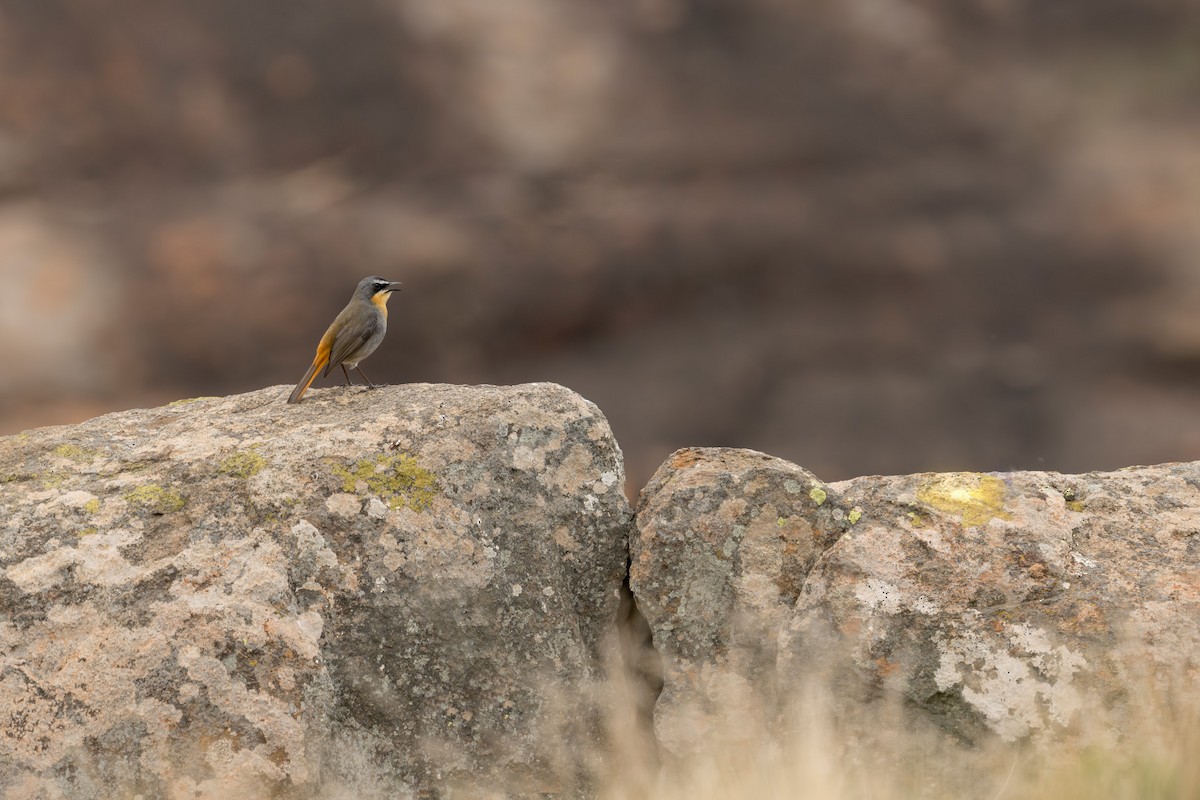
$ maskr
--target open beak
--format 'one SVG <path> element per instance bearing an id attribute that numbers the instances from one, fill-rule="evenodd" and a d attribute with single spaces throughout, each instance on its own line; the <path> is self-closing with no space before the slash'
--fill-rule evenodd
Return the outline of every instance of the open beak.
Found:
<path id="1" fill-rule="evenodd" d="M 401 282 L 390 282 L 386 290 L 384 291 L 392 292 L 396 292 L 401 291 Z"/>

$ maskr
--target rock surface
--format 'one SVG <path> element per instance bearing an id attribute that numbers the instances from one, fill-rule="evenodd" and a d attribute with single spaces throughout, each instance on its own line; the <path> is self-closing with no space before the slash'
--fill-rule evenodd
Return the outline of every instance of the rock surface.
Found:
<path id="1" fill-rule="evenodd" d="M 600 644 L 615 615 L 625 567 L 629 516 L 620 450 L 598 408 L 557 385 L 509 387 L 414 386 L 315 390 L 298 407 L 283 404 L 290 386 L 108 415 L 76 426 L 40 429 L 0 440 L 0 706 L 0 789 L 10 798 L 307 796 L 390 796 L 518 775 L 541 790 L 557 789 L 538 749 L 554 701 L 542 684 L 568 688 L 598 676 Z"/>
<path id="2" fill-rule="evenodd" d="M 1196 685 L 1200 664 L 1200 463 L 1175 464 L 1073 476 L 1039 472 L 926 474 L 861 478 L 825 486 L 794 464 L 741 449 L 681 449 L 661 467 L 639 502 L 630 582 L 664 659 L 666 687 L 655 714 L 661 743 L 677 751 L 689 751 L 705 734 L 706 715 L 739 703 L 779 704 L 815 674 L 864 692 L 860 697 L 901 696 L 922 722 L 965 742 L 1120 732 L 1140 687 L 1167 694 Z"/>
<path id="3" fill-rule="evenodd" d="M 664 659 L 665 685 L 654 712 L 659 740 L 674 750 L 687 750 L 708 738 L 713 724 L 723 725 L 725 712 L 738 712 L 756 703 L 774 701 L 775 642 L 780 629 L 787 623 L 805 578 L 822 552 L 839 539 L 850 523 L 833 492 L 810 473 L 790 463 L 752 451 L 725 449 L 684 449 L 673 454 L 642 492 L 637 518 L 638 531 L 631 548 L 631 589 L 653 630 L 654 645 Z"/>

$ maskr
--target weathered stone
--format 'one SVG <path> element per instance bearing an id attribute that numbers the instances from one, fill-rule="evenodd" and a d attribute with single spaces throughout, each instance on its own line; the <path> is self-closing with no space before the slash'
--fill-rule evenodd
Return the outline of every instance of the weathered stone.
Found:
<path id="1" fill-rule="evenodd" d="M 710 726 L 754 703 L 774 702 L 777 632 L 786 624 L 813 563 L 851 524 L 835 491 L 798 466 L 754 451 L 699 448 L 674 452 L 642 492 L 637 515 L 638 534 L 633 541 L 630 580 L 638 605 L 652 626 L 655 646 L 664 659 L 665 685 L 655 710 L 657 736 L 668 748 L 685 751 L 709 736 Z"/>
<path id="2" fill-rule="evenodd" d="M 899 696 L 921 719 L 965 742 L 1118 733 L 1140 687 L 1174 697 L 1195 689 L 1200 665 L 1200 462 L 1073 476 L 1039 472 L 927 474 L 861 478 L 824 486 L 797 466 L 747 450 L 681 450 L 665 463 L 640 499 L 631 583 L 665 661 L 666 687 L 655 723 L 665 745 L 684 751 L 704 735 L 703 710 L 718 689 L 742 691 L 754 702 L 778 703 L 814 676 L 836 687 L 840 703 Z M 805 555 L 785 560 L 799 547 Z"/>
<path id="3" fill-rule="evenodd" d="M 0 743 L 0 787 L 12 797 L 227 797 L 237 792 L 303 797 L 384 787 L 388 796 L 516 775 L 547 790 L 556 788 L 539 751 L 552 695 L 597 677 L 601 640 L 614 621 L 625 567 L 629 516 L 621 454 L 597 407 L 557 385 L 510 387 L 415 386 L 315 390 L 298 407 L 283 404 L 289 386 L 109 415 L 76 426 L 40 429 L 0 440 Z"/>

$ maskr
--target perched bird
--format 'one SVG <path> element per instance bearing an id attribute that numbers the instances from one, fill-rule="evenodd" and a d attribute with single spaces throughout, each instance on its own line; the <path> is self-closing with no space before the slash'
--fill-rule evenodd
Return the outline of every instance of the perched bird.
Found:
<path id="1" fill-rule="evenodd" d="M 360 368 L 359 363 L 373 352 L 381 342 L 386 332 L 387 302 L 392 292 L 400 290 L 400 283 L 373 276 L 360 281 L 349 303 L 337 316 L 320 340 L 313 362 L 288 399 L 287 403 L 298 403 L 319 372 L 326 377 L 335 366 L 341 366 L 348 385 L 352 385 L 347 368 L 355 368 L 371 387 L 376 387 Z"/>

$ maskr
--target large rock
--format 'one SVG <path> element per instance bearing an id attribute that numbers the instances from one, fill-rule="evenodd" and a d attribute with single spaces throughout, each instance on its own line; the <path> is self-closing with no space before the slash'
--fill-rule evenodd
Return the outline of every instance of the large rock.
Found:
<path id="1" fill-rule="evenodd" d="M 865 477 L 826 486 L 793 464 L 745 450 L 693 449 L 678 451 L 662 466 L 640 499 L 631 571 L 632 587 L 664 658 L 666 685 L 655 723 L 664 745 L 681 752 L 695 748 L 730 708 L 781 707 L 816 675 L 845 703 L 878 697 L 901 697 L 915 720 L 964 743 L 1118 734 L 1147 686 L 1160 697 L 1176 697 L 1195 688 L 1200 652 L 1200 464 L 1176 464 L 1073 476 L 1039 472 L 922 474 L 897 477 Z"/>
<path id="2" fill-rule="evenodd" d="M 0 761 L 0 787 L 11 797 L 178 797 L 382 795 L 483 782 L 551 791 L 564 786 L 542 751 L 560 693 L 598 677 L 602 642 L 615 617 L 625 566 L 629 517 L 620 452 L 598 408 L 557 385 L 510 387 L 413 386 L 313 391 L 298 407 L 283 404 L 289 386 L 109 415 L 76 426 L 40 429 L 0 440 Z M 583 724 L 562 732 L 568 745 L 588 746 Z"/>
<path id="3" fill-rule="evenodd" d="M 655 710 L 655 730 L 660 741 L 673 751 L 689 751 L 710 740 L 715 727 L 728 731 L 730 714 L 738 714 L 755 705 L 776 703 L 775 661 L 778 632 L 787 624 L 813 562 L 853 524 L 832 489 L 798 466 L 748 450 L 695 448 L 677 451 L 662 465 L 640 496 L 630 572 L 631 589 L 653 632 L 654 645 L 663 658 L 664 687 Z"/>

